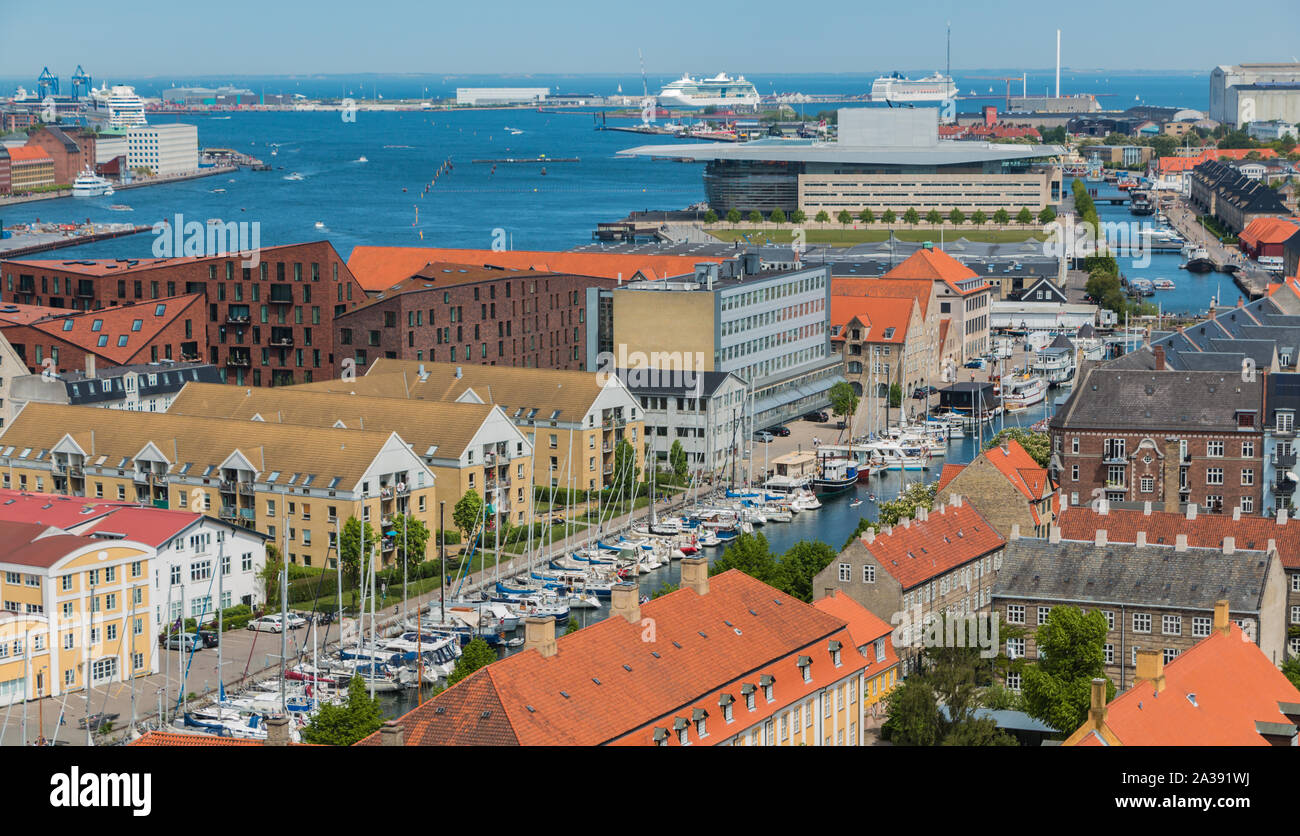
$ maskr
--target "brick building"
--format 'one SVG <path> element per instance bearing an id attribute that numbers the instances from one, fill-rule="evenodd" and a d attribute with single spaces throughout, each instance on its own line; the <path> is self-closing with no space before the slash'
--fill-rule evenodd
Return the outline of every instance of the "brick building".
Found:
<path id="1" fill-rule="evenodd" d="M 88 131 L 69 132 L 56 126 L 44 125 L 28 133 L 27 145 L 41 148 L 50 156 L 53 162 L 55 182 L 59 184 L 71 184 L 84 169 L 95 170 L 96 163 L 95 134 Z"/>
<path id="2" fill-rule="evenodd" d="M 206 316 L 195 317 L 193 341 L 199 342 L 201 358 L 221 369 L 223 380 L 241 385 L 284 385 L 334 377 L 337 373 L 334 319 L 368 298 L 330 242 L 317 242 L 261 248 L 257 266 L 244 267 L 239 253 L 219 257 L 78 261 L 0 261 L 0 295 L 5 301 L 84 310 L 95 310 L 186 294 L 202 294 Z"/>
<path id="3" fill-rule="evenodd" d="M 618 280 L 550 272 L 445 263 L 432 263 L 335 319 L 335 341 L 340 357 L 354 357 L 358 373 L 378 358 L 441 362 L 454 362 L 576 370 L 586 370 L 586 288 L 592 287 L 612 288 Z"/>
<path id="4" fill-rule="evenodd" d="M 1191 371 L 1115 369 L 1084 364 L 1067 405 L 1057 411 L 1049 423 L 1053 454 L 1050 470 L 1071 507 L 1103 497 L 1119 507 L 1140 507 L 1145 501 L 1169 511 L 1180 511 L 1188 502 L 1218 513 L 1238 508 L 1246 515 L 1261 509 L 1264 476 L 1263 375 L 1246 382 L 1239 373 Z"/>
<path id="5" fill-rule="evenodd" d="M 934 502 L 943 503 L 956 494 L 976 507 L 1003 537 L 1009 537 L 1015 525 L 1027 536 L 1031 531 L 1038 536 L 1046 536 L 1050 525 L 1055 521 L 1055 489 L 1047 473 L 1014 439 L 1004 438 L 1002 444 L 983 452 L 968 464 L 944 464 Z"/>
<path id="6" fill-rule="evenodd" d="M 10 193 L 21 195 L 39 187 L 55 185 L 55 176 L 54 161 L 44 149 L 38 146 L 27 145 L 8 148 L 9 161 Z"/>

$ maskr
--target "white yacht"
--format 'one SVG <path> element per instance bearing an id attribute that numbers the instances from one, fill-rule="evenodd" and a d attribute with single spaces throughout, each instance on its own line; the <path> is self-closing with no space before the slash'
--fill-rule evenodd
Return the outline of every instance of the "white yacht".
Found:
<path id="1" fill-rule="evenodd" d="M 1030 375 L 1026 375 L 1012 379 L 1003 379 L 1000 395 L 1001 401 L 1005 409 L 1010 410 L 1023 409 L 1042 402 L 1045 398 L 1048 387 L 1046 381 L 1041 377 Z"/>
<path id="2" fill-rule="evenodd" d="M 91 197 L 115 194 L 110 181 L 87 169 L 74 180 L 72 191 L 73 197 Z"/>
<path id="3" fill-rule="evenodd" d="M 872 84 L 871 93 L 871 101 L 910 102 L 940 102 L 957 97 L 958 89 L 951 77 L 938 73 L 918 79 L 905 78 L 901 73 L 895 72 L 889 75 L 876 78 Z"/>
<path id="4" fill-rule="evenodd" d="M 760 102 L 760 97 L 754 85 L 742 76 L 730 78 L 723 72 L 707 79 L 694 79 L 687 75 L 666 85 L 658 96 L 659 104 L 669 107 L 701 108 L 713 106 L 757 106 Z"/>

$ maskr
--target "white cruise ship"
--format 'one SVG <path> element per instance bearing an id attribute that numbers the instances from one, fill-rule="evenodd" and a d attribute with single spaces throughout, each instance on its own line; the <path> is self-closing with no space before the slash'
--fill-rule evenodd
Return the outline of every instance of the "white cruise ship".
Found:
<path id="1" fill-rule="evenodd" d="M 120 128 L 147 125 L 144 102 L 135 92 L 133 87 L 122 85 L 116 85 L 109 89 L 106 84 L 97 89 L 92 89 L 90 97 L 96 111 L 107 117 L 107 126 L 111 128 Z"/>
<path id="2" fill-rule="evenodd" d="M 80 174 L 74 181 L 72 191 L 73 197 L 91 197 L 105 195 L 112 195 L 114 191 L 109 181 L 87 169 Z"/>
<path id="3" fill-rule="evenodd" d="M 918 79 L 905 78 L 901 73 L 895 72 L 888 76 L 878 77 L 873 83 L 871 90 L 871 101 L 910 102 L 939 102 L 957 97 L 958 89 L 951 77 L 938 73 Z"/>
<path id="4" fill-rule="evenodd" d="M 742 76 L 731 79 L 724 72 L 707 79 L 693 79 L 688 75 L 665 86 L 658 96 L 658 103 L 667 107 L 701 108 L 713 106 L 721 107 L 732 106 L 757 106 L 760 102 L 760 97 L 754 85 Z"/>

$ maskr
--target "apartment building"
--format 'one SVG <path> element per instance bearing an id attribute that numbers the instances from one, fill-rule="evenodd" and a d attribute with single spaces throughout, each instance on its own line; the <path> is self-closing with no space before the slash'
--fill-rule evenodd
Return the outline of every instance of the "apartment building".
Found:
<path id="1" fill-rule="evenodd" d="M 1047 536 L 1049 526 L 1056 521 L 1056 492 L 1046 468 L 1041 467 L 1015 439 L 1004 438 L 1001 444 L 981 453 L 968 464 L 945 464 L 941 472 L 935 499 L 935 503 L 946 503 L 952 495 L 959 496 L 974 506 L 1005 539 L 1017 528 L 1026 535 Z"/>
<path id="2" fill-rule="evenodd" d="M 1114 369 L 1085 363 L 1077 374 L 1070 400 L 1048 421 L 1053 454 L 1050 470 L 1071 507 L 1103 498 L 1112 504 L 1133 503 L 1139 508 L 1144 501 L 1168 511 L 1179 511 L 1191 502 L 1208 511 L 1258 513 L 1263 499 L 1264 457 L 1263 410 L 1264 374 L 1245 381 L 1241 372 Z"/>
<path id="3" fill-rule="evenodd" d="M 836 589 L 882 619 L 896 625 L 899 613 L 906 613 L 912 624 L 922 625 L 927 618 L 965 616 L 989 607 L 996 572 L 1001 568 L 1001 553 L 1006 541 L 982 514 L 960 496 L 952 495 L 947 502 L 929 511 L 919 508 L 915 519 L 902 519 L 897 525 L 877 531 L 870 531 L 854 541 L 813 580 L 813 590 L 828 595 Z M 905 675 L 913 669 L 920 657 L 920 647 L 897 647 Z"/>
<path id="4" fill-rule="evenodd" d="M 1107 528 L 1099 528 L 1089 540 L 1065 540 L 1055 528 L 1047 539 L 1012 538 L 1006 545 L 993 593 L 993 609 L 1008 624 L 1025 629 L 1025 637 L 1005 639 L 1007 657 L 1037 659 L 1036 628 L 1046 623 L 1053 606 L 1064 605 L 1103 612 L 1109 628 L 1104 642 L 1105 673 L 1122 691 L 1132 687 L 1140 650 L 1159 650 L 1166 664 L 1211 632 L 1217 600 L 1227 599 L 1231 618 L 1275 666 L 1282 662 L 1286 632 L 1284 624 L 1285 576 L 1274 545 L 1256 542 L 1254 549 L 1237 549 L 1235 537 L 1226 538 L 1220 547 L 1190 547 L 1185 533 L 1162 543 L 1140 533 L 1133 544 L 1110 542 Z M 1017 691 L 1021 683 L 1014 673 L 1008 676 L 1007 686 Z"/>
<path id="5" fill-rule="evenodd" d="M 127 166 L 133 170 L 145 170 L 152 176 L 169 176 L 193 173 L 199 169 L 197 126 L 177 123 L 172 124 L 138 125 L 127 128 Z"/>
<path id="6" fill-rule="evenodd" d="M 20 195 L 28 193 L 38 188 L 51 186 L 56 184 L 55 164 L 53 159 L 42 147 L 35 145 L 25 145 L 8 148 L 10 193 Z"/>
<path id="7" fill-rule="evenodd" d="M 695 745 L 854 746 L 864 743 L 866 725 L 875 719 L 877 703 L 897 682 L 897 661 L 890 643 L 891 627 L 842 595 L 829 603 L 805 604 L 734 569 L 709 578 L 705 558 L 682 560 L 682 589 L 641 604 L 635 584 L 615 587 L 610 616 L 570 635 L 556 637 L 553 619 L 527 619 L 525 649 L 479 671 L 394 721 L 404 745 L 590 745 L 691 746 Z M 360 745 L 382 745 L 383 730 L 363 740 Z M 656 625 L 653 642 L 644 637 L 645 624 Z"/>
<path id="8" fill-rule="evenodd" d="M 925 339 L 928 335 L 919 305 L 913 297 L 893 298 L 832 295 L 830 313 L 831 343 L 843 358 L 843 373 L 857 395 L 880 399 L 888 398 L 890 385 L 897 384 L 906 397 L 924 382 L 928 382 L 934 365 L 933 345 Z"/>
<path id="9" fill-rule="evenodd" d="M 256 266 L 244 266 L 238 243 L 227 239 L 228 256 L 63 261 L 0 261 L 0 295 L 5 301 L 89 311 L 183 295 L 202 294 L 205 316 L 194 316 L 183 340 L 197 343 L 199 358 L 220 368 L 224 381 L 244 385 L 286 385 L 333 377 L 340 373 L 342 356 L 335 357 L 334 319 L 368 298 L 334 248 L 326 241 L 260 248 Z"/>
<path id="10" fill-rule="evenodd" d="M 245 389 L 230 386 L 194 383 L 186 386 L 171 405 L 171 414 L 218 417 L 292 425 L 339 428 L 398 433 L 435 476 L 439 500 L 449 512 L 470 489 L 495 506 L 499 514 L 513 524 L 523 524 L 530 518 L 533 453 L 530 442 L 497 405 L 381 397 L 311 391 L 296 387 Z"/>
<path id="11" fill-rule="evenodd" d="M 691 381 L 645 369 L 620 369 L 617 374 L 642 407 L 645 423 L 645 434 L 649 457 L 661 469 L 671 469 L 670 453 L 674 443 L 679 443 L 686 455 L 690 471 L 696 474 L 718 476 L 740 457 L 747 444 L 745 414 L 748 408 L 748 388 L 735 374 L 727 372 L 699 372 Z"/>
<path id="12" fill-rule="evenodd" d="M 9 397 L 0 399 L 0 418 L 12 418 L 29 402 L 68 404 L 130 411 L 165 412 L 178 392 L 189 382 L 215 383 L 221 379 L 215 366 L 198 363 L 173 363 L 163 362 L 98 368 L 92 356 L 87 358 L 86 369 L 60 373 L 53 377 L 37 374 L 20 375 L 8 381 Z"/>
<path id="13" fill-rule="evenodd" d="M 161 413 L 115 411 L 76 406 L 31 403 L 0 434 L 0 487 L 195 511 L 263 533 L 293 562 L 309 566 L 333 565 L 337 529 L 351 516 L 378 524 L 395 513 L 411 513 L 433 530 L 437 516 L 433 472 L 396 432 L 331 428 Z M 380 545 L 385 564 L 394 556 L 396 544 L 387 536 Z"/>
<path id="14" fill-rule="evenodd" d="M 464 365 L 382 359 L 373 363 L 365 375 L 353 379 L 325 381 L 297 387 L 309 391 L 353 393 L 358 395 L 433 401 L 492 404 L 500 407 L 533 448 L 532 477 L 535 485 L 597 489 L 612 482 L 616 446 L 625 439 L 632 446 L 638 468 L 644 469 L 646 436 L 643 409 L 618 376 L 585 372 L 500 366 Z"/>

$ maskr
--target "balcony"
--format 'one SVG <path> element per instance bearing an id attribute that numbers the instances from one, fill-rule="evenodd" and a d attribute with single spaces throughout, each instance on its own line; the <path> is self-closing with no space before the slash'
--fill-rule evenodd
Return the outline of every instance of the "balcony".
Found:
<path id="1" fill-rule="evenodd" d="M 1125 491 L 1127 490 L 1127 486 L 1124 480 L 1105 480 L 1104 485 L 1107 490 L 1118 490 Z"/>
<path id="2" fill-rule="evenodd" d="M 231 354 L 226 358 L 226 366 L 247 368 L 251 366 L 251 357 L 247 356 Z"/>
<path id="3" fill-rule="evenodd" d="M 1275 452 L 1271 459 L 1272 463 L 1275 467 L 1282 468 L 1289 470 L 1296 465 L 1298 454 L 1293 449 L 1290 453 Z"/>
<path id="4" fill-rule="evenodd" d="M 1103 464 L 1112 464 L 1123 465 L 1129 463 L 1126 455 L 1121 451 L 1109 450 L 1103 453 Z"/>
<path id="5" fill-rule="evenodd" d="M 234 521 L 240 519 L 240 509 L 232 505 L 222 505 L 219 510 L 219 518 L 223 520 Z"/>
<path id="6" fill-rule="evenodd" d="M 250 317 L 246 315 L 228 315 L 226 319 L 226 324 L 231 325 L 246 325 L 250 324 Z"/>
<path id="7" fill-rule="evenodd" d="M 233 481 L 224 479 L 219 481 L 219 491 L 225 493 L 231 493 L 235 492 L 235 484 Z"/>
<path id="8" fill-rule="evenodd" d="M 295 342 L 293 336 L 282 336 L 280 337 L 271 339 L 268 344 L 273 347 L 292 347 Z"/>
<path id="9" fill-rule="evenodd" d="M 84 469 L 82 465 L 73 465 L 69 465 L 67 469 L 70 475 L 75 478 L 84 478 Z"/>
<path id="10" fill-rule="evenodd" d="M 236 487 L 238 494 L 246 496 L 252 496 L 254 493 L 254 486 L 252 482 L 244 481 L 236 481 Z"/>
<path id="11" fill-rule="evenodd" d="M 381 550 L 384 552 L 392 552 L 395 548 L 395 538 L 386 538 L 388 537 L 382 539 L 381 544 Z"/>
<path id="12" fill-rule="evenodd" d="M 132 475 L 133 483 L 143 485 L 149 483 L 150 474 L 146 472 L 136 470 Z"/>

